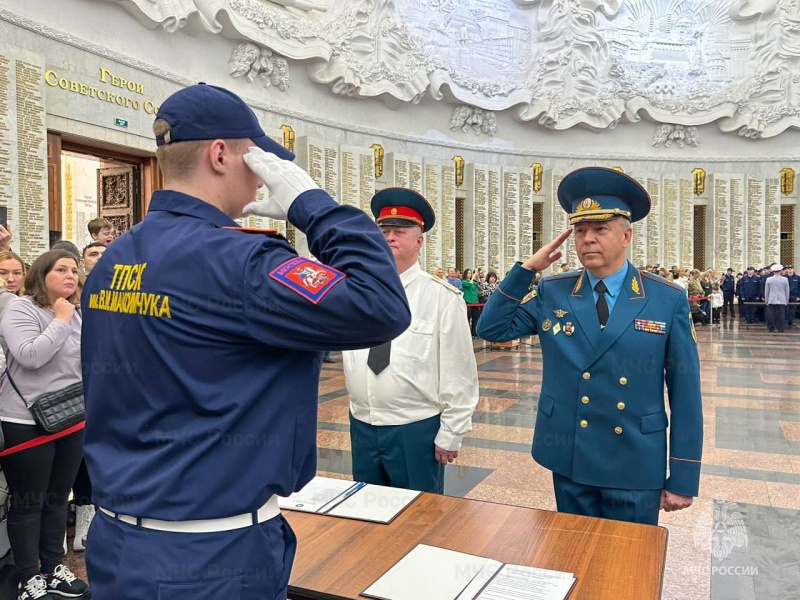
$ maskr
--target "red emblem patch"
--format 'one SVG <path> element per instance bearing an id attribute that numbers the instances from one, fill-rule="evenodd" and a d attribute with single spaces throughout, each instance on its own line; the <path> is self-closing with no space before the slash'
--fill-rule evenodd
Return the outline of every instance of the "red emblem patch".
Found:
<path id="1" fill-rule="evenodd" d="M 301 257 L 296 257 L 283 263 L 270 273 L 270 277 L 316 305 L 334 286 L 346 277 L 344 273 L 326 265 Z"/>

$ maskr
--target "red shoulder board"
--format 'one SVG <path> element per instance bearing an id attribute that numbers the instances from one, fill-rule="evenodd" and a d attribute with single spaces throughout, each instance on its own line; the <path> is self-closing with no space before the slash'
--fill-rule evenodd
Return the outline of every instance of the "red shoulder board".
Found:
<path id="1" fill-rule="evenodd" d="M 226 229 L 240 231 L 246 233 L 260 234 L 269 235 L 274 235 L 278 234 L 278 231 L 273 229 L 263 229 L 240 227 L 228 226 L 224 226 L 223 229 Z"/>
<path id="2" fill-rule="evenodd" d="M 271 278 L 315 304 L 319 303 L 324 296 L 338 283 L 346 277 L 344 273 L 324 264 L 302 257 L 295 257 L 281 264 L 269 274 Z"/>

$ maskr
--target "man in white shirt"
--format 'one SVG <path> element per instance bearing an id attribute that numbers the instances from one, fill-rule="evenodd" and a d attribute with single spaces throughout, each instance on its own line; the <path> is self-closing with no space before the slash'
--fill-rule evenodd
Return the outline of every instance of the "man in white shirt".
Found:
<path id="1" fill-rule="evenodd" d="M 350 428 L 354 480 L 443 494 L 444 466 L 457 458 L 463 436 L 472 429 L 472 416 L 479 397 L 477 369 L 465 305 L 461 292 L 446 282 L 423 271 L 418 261 L 425 233 L 433 227 L 435 218 L 433 210 L 425 198 L 413 191 L 401 188 L 388 188 L 377 193 L 372 199 L 371 209 L 391 249 L 411 307 L 412 319 L 410 327 L 392 342 L 368 349 L 343 352 L 343 363 L 350 400 Z"/>
<path id="2" fill-rule="evenodd" d="M 785 313 L 789 300 L 790 293 L 788 279 L 780 276 L 783 266 L 775 262 L 770 268 L 774 274 L 766 279 L 764 296 L 766 305 L 768 331 L 773 333 L 776 329 L 780 333 L 784 333 L 785 317 Z"/>

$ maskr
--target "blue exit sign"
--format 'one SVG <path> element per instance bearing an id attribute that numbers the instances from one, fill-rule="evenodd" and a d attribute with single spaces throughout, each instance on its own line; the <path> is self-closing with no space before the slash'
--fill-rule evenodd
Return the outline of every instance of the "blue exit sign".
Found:
<path id="1" fill-rule="evenodd" d="M 126 128 L 128 127 L 128 121 L 124 119 L 116 118 L 115 118 L 114 122 L 115 126 Z"/>

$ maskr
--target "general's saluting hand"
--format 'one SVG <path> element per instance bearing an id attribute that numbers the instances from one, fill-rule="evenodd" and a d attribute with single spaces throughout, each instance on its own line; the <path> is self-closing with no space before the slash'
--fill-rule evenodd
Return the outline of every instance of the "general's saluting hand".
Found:
<path id="1" fill-rule="evenodd" d="M 533 270 L 541 272 L 562 257 L 562 252 L 558 249 L 571 234 L 573 230 L 569 229 L 550 242 L 544 245 L 534 254 L 522 263 L 523 267 L 529 270 Z"/>

